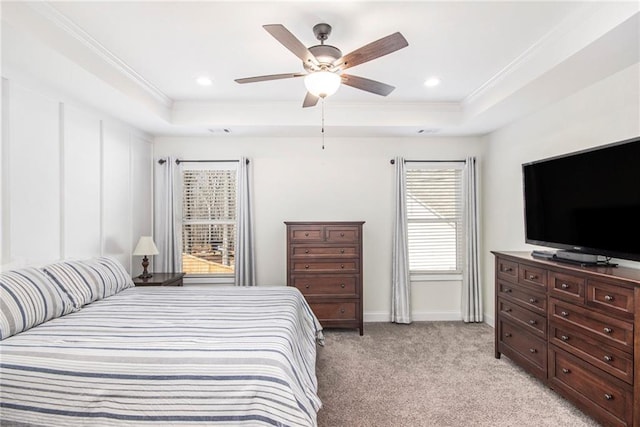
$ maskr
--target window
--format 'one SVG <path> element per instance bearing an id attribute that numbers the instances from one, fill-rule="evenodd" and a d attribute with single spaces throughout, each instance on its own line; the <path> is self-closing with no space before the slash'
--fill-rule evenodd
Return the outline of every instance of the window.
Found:
<path id="1" fill-rule="evenodd" d="M 462 181 L 463 163 L 451 163 L 407 162 L 406 171 L 409 266 L 411 273 L 461 273 L 463 248 Z"/>
<path id="2" fill-rule="evenodd" d="M 234 274 L 234 262 L 236 227 L 236 196 L 237 182 L 235 165 L 229 165 L 221 163 L 215 163 L 209 168 L 200 164 L 196 166 L 186 165 L 182 173 L 183 190 L 182 247 L 182 269 L 188 274 L 225 275 Z"/>

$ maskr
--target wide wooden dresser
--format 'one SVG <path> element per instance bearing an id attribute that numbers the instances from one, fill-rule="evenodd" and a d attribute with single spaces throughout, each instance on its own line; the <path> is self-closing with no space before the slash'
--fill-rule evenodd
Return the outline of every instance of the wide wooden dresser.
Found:
<path id="1" fill-rule="evenodd" d="M 285 222 L 287 229 L 287 285 L 296 287 L 302 292 L 323 327 L 348 328 L 357 328 L 363 335 L 362 272 L 362 227 L 365 222 Z"/>
<path id="2" fill-rule="evenodd" d="M 492 252 L 495 256 L 495 323 L 495 357 L 505 355 L 605 426 L 640 426 L 640 270 L 622 267 L 586 267 L 532 258 L 529 253 L 513 252 Z"/>

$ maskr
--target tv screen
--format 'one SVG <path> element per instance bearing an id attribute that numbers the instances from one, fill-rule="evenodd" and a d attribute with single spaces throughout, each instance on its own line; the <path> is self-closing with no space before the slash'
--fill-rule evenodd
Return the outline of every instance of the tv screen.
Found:
<path id="1" fill-rule="evenodd" d="M 640 260 L 640 137 L 593 149 L 529 163 L 522 165 L 523 174 L 526 242 L 533 244 L 604 256 L 634 260 Z"/>

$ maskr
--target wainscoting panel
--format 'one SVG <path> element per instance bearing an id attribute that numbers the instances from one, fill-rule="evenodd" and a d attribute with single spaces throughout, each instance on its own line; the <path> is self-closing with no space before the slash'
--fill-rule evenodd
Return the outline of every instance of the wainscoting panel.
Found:
<path id="1" fill-rule="evenodd" d="M 8 144 L 9 162 L 9 203 L 10 227 L 9 234 L 12 256 L 39 262 L 45 262 L 59 257 L 60 247 L 60 211 L 61 207 L 60 190 L 60 147 L 59 104 L 56 100 L 19 86 L 10 86 L 9 101 L 9 111 L 2 113 L 9 116 L 9 141 L 3 140 L 3 144 Z"/>
<path id="2" fill-rule="evenodd" d="M 64 138 L 63 143 L 64 193 L 61 198 L 64 202 L 63 214 L 64 218 L 63 229 L 63 258 L 82 258 L 101 254 L 101 192 L 95 190 L 100 188 L 101 182 L 101 153 L 100 118 L 72 106 L 64 105 Z"/>
<path id="3" fill-rule="evenodd" d="M 142 132 L 90 108 L 66 101 L 64 97 L 52 91 L 44 92 L 41 86 L 14 82 L 3 78 L 2 93 L 2 213 L 1 223 L 2 247 L 0 263 L 4 269 L 30 265 L 38 265 L 63 259 L 110 255 L 120 260 L 128 270 L 132 267 L 131 253 L 140 234 L 152 234 L 152 151 L 151 138 Z"/>
<path id="4" fill-rule="evenodd" d="M 130 179 L 130 150 L 129 137 L 125 129 L 115 126 L 107 126 L 103 125 L 103 228 L 104 232 L 103 249 L 103 254 L 114 257 L 123 263 L 128 270 L 131 266 L 132 234 Z"/>

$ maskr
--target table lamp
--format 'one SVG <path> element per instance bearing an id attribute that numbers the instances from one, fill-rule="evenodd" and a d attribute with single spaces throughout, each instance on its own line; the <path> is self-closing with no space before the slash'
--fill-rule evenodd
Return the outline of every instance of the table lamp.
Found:
<path id="1" fill-rule="evenodd" d="M 141 236 L 132 254 L 132 255 L 137 256 L 143 256 L 142 266 L 143 268 L 143 273 L 138 277 L 142 279 L 148 279 L 152 277 L 152 273 L 149 273 L 147 269 L 149 265 L 148 255 L 156 255 L 159 253 L 157 248 L 151 236 Z"/>

